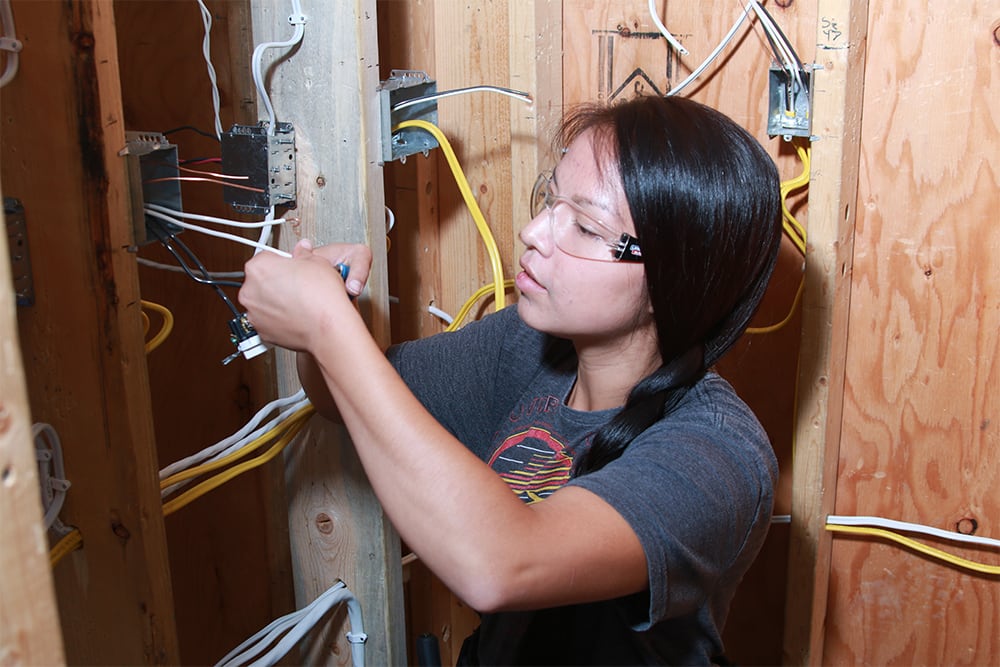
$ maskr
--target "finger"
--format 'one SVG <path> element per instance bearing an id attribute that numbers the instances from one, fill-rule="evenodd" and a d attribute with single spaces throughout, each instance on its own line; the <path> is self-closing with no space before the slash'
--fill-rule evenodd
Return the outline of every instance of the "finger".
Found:
<path id="1" fill-rule="evenodd" d="M 308 239 L 300 239 L 294 247 L 292 254 L 293 258 L 300 258 L 312 254 L 313 248 L 311 241 Z"/>

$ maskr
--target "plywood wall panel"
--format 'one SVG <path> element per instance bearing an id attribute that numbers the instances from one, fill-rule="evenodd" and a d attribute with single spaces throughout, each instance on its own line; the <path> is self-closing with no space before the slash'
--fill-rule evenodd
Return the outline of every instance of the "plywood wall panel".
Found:
<path id="1" fill-rule="evenodd" d="M 960 6 L 871 0 L 861 165 L 842 445 L 837 496 L 837 513 L 878 515 L 926 524 L 950 531 L 976 529 L 977 534 L 1000 538 L 1000 463 L 996 454 L 1000 439 L 995 411 L 1000 399 L 1000 276 L 994 267 L 1000 240 L 996 211 L 1000 208 L 1000 90 L 1000 48 L 994 35 L 999 13 L 996 2 L 967 2 Z M 825 660 L 830 663 L 905 664 L 996 664 L 1000 659 L 1000 592 L 995 577 L 970 574 L 876 540 L 835 538 Z M 950 546 L 951 552 L 997 564 L 996 554 Z"/>

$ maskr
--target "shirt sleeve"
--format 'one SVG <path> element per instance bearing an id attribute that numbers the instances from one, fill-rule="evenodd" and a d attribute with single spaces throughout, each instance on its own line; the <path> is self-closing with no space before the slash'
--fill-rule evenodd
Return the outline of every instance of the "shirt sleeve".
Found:
<path id="1" fill-rule="evenodd" d="M 600 470 L 570 482 L 587 489 L 611 504 L 631 525 L 643 547 L 647 560 L 649 583 L 648 616 L 638 610 L 632 627 L 640 632 L 665 619 L 690 614 L 708 605 L 723 615 L 734 588 L 757 553 L 769 526 L 777 467 L 767 436 L 748 408 L 732 394 L 706 400 L 706 392 L 695 389 L 684 400 L 680 409 L 639 436 L 620 458 Z"/>
<path id="2" fill-rule="evenodd" d="M 528 327 L 518 317 L 515 305 L 469 324 L 455 332 L 444 333 L 394 346 L 386 354 L 407 385 L 428 411 L 449 431 L 474 451 L 486 447 L 499 421 L 511 407 L 523 387 L 537 371 L 548 337 Z"/>

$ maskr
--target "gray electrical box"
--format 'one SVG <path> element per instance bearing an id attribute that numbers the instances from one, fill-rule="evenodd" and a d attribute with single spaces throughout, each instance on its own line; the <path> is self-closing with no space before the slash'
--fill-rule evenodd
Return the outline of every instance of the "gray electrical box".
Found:
<path id="1" fill-rule="evenodd" d="M 389 79 L 381 82 L 379 88 L 380 116 L 381 161 L 385 163 L 419 153 L 426 153 L 430 150 L 439 147 L 436 139 L 425 131 L 415 128 L 406 128 L 392 132 L 399 123 L 408 120 L 423 120 L 433 124 L 437 123 L 437 100 L 411 101 L 437 93 L 436 83 L 425 72 L 409 70 L 393 70 Z M 410 103 L 405 106 L 399 107 L 402 103 Z"/>
<path id="2" fill-rule="evenodd" d="M 808 66 L 798 71 L 801 85 L 785 69 L 777 66 L 772 66 L 769 71 L 769 110 L 767 131 L 769 136 L 782 136 L 787 140 L 794 136 L 811 137 L 812 92 L 812 71 Z"/>
<path id="3" fill-rule="evenodd" d="M 266 214 L 272 206 L 294 207 L 296 198 L 295 138 L 293 126 L 289 123 L 277 123 L 273 135 L 269 130 L 266 121 L 254 126 L 235 125 L 221 137 L 222 170 L 226 175 L 246 177 L 223 187 L 223 197 L 238 212 L 256 215 Z"/>
<path id="4" fill-rule="evenodd" d="M 126 131 L 126 148 L 119 154 L 126 157 L 129 177 L 134 237 L 136 245 L 142 245 L 157 240 L 157 235 L 149 226 L 154 225 L 157 230 L 163 229 L 175 234 L 182 231 L 181 227 L 145 213 L 144 208 L 145 204 L 155 204 L 176 211 L 182 211 L 181 187 L 177 145 L 171 144 L 163 134 L 156 132 Z"/>

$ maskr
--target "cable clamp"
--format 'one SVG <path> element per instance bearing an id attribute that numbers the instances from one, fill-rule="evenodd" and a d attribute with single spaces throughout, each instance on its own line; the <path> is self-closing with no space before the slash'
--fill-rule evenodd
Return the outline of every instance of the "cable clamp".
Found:
<path id="1" fill-rule="evenodd" d="M 307 22 L 307 15 L 300 13 L 298 14 L 293 14 L 288 16 L 288 22 L 292 25 L 305 25 Z"/>
<path id="2" fill-rule="evenodd" d="M 16 38 L 8 37 L 0 37 L 0 50 L 9 51 L 14 53 L 18 53 L 22 50 L 23 46 L 22 42 Z"/>
<path id="3" fill-rule="evenodd" d="M 357 633 L 351 632 L 346 633 L 346 637 L 349 643 L 354 644 L 363 644 L 367 642 L 368 636 L 367 634 L 363 632 Z"/>
<path id="4" fill-rule="evenodd" d="M 60 493 L 65 493 L 70 488 L 71 484 L 68 480 L 52 477 L 54 478 L 49 478 L 48 483 L 49 487 L 55 492 Z"/>

